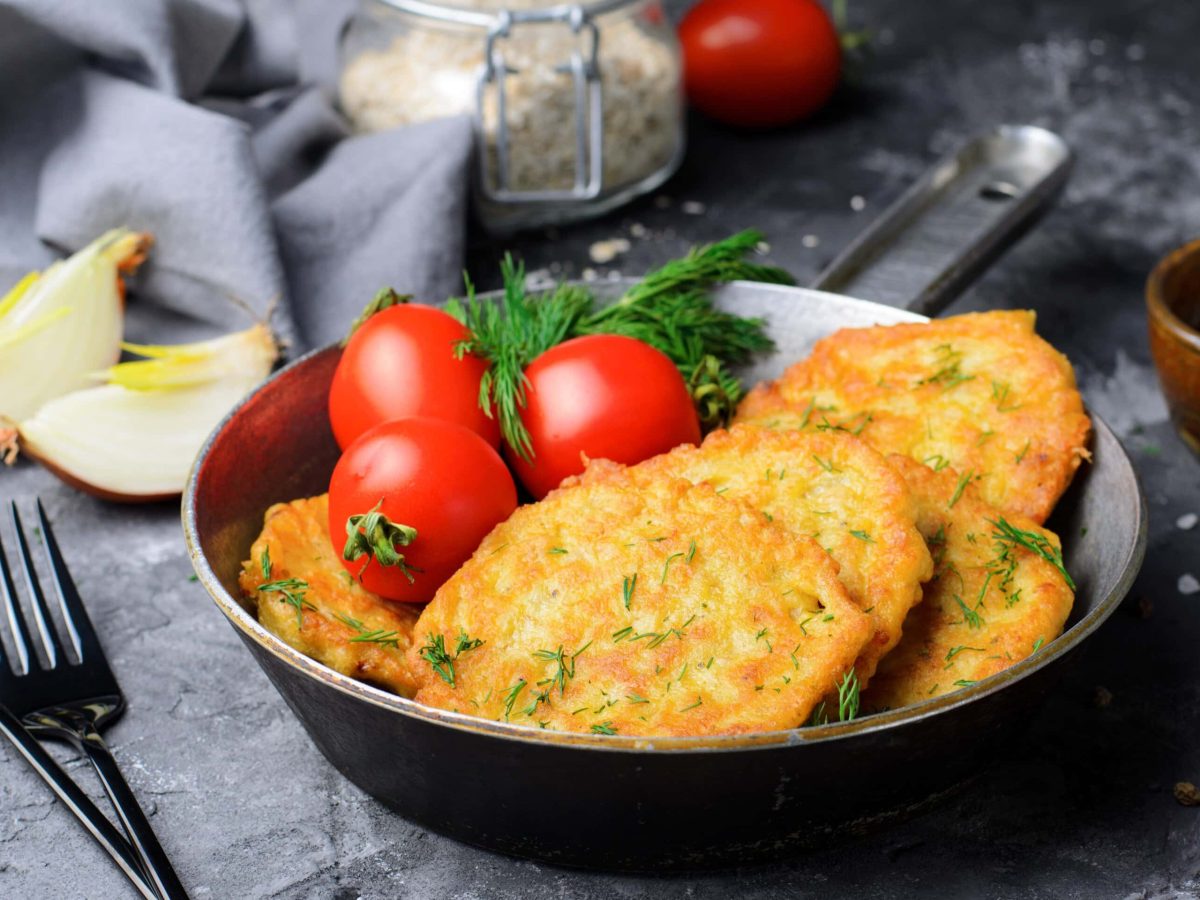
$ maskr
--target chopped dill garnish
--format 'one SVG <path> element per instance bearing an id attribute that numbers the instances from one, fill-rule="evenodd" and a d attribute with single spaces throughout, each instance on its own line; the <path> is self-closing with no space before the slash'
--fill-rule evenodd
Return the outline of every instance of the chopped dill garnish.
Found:
<path id="1" fill-rule="evenodd" d="M 623 595 L 623 603 L 626 610 L 630 610 L 631 600 L 636 587 L 637 577 L 636 571 L 632 576 L 625 576 L 623 580 L 623 585 L 622 589 Z"/>
<path id="2" fill-rule="evenodd" d="M 959 679 L 954 682 L 954 686 L 959 687 L 968 687 L 973 685 L 977 683 L 977 680 L 963 679 Z"/>
<path id="3" fill-rule="evenodd" d="M 955 657 L 962 652 L 968 651 L 979 652 L 985 652 L 985 648 L 981 648 L 969 647 L 964 645 L 960 645 L 950 649 L 945 656 L 945 660 L 946 664 L 943 669 L 948 669 L 952 664 Z"/>
<path id="4" fill-rule="evenodd" d="M 964 621 L 971 629 L 980 628 L 984 625 L 984 621 L 977 611 L 968 607 L 959 595 L 955 594 L 954 598 L 958 604 L 964 615 Z"/>
<path id="5" fill-rule="evenodd" d="M 1000 382 L 992 380 L 992 396 L 996 403 L 997 412 L 1009 412 L 1021 408 L 1021 404 L 1007 404 L 1011 386 L 1008 382 Z"/>
<path id="6" fill-rule="evenodd" d="M 828 724 L 828 715 L 826 709 L 826 702 L 823 700 L 814 707 L 806 724 L 809 726 L 816 726 Z"/>
<path id="7" fill-rule="evenodd" d="M 517 699 L 526 686 L 528 681 L 522 677 L 509 688 L 505 694 L 505 716 L 506 722 L 510 717 L 511 713 Z"/>
<path id="8" fill-rule="evenodd" d="M 1033 643 L 1031 653 L 1036 654 L 1041 648 L 1044 642 L 1044 638 L 1040 637 Z"/>
<path id="9" fill-rule="evenodd" d="M 557 555 L 561 555 L 569 553 L 565 548 L 561 547 L 552 547 L 549 551 L 550 554 Z"/>
<path id="10" fill-rule="evenodd" d="M 260 563 L 262 574 L 264 580 L 269 579 L 271 574 L 271 563 L 269 551 L 269 546 L 264 547 L 264 548 L 260 558 Z"/>
<path id="11" fill-rule="evenodd" d="M 683 707 L 680 711 L 688 711 L 702 705 L 702 697 L 698 695 L 695 703 L 691 704 L 687 707 Z"/>
<path id="12" fill-rule="evenodd" d="M 943 344 L 934 349 L 938 356 L 935 364 L 941 367 L 931 375 L 916 382 L 915 387 L 934 384 L 941 385 L 945 391 L 967 381 L 973 380 L 976 376 L 972 375 L 964 375 L 961 370 L 962 353 L 954 350 L 951 344 Z"/>
<path id="13" fill-rule="evenodd" d="M 611 720 L 606 721 L 598 724 L 591 725 L 591 732 L 595 734 L 608 735 L 614 735 L 618 733 L 618 729 L 613 724 Z"/>
<path id="14" fill-rule="evenodd" d="M 651 702 L 647 699 L 637 694 L 628 694 L 627 699 L 634 704 L 645 704 Z"/>
<path id="15" fill-rule="evenodd" d="M 455 680 L 456 676 L 454 663 L 461 654 L 477 648 L 483 644 L 483 640 L 470 638 L 465 631 L 460 630 L 453 655 L 446 650 L 444 636 L 440 634 L 427 636 L 427 643 L 420 648 L 419 656 L 427 661 L 436 674 L 452 687 L 456 686 Z"/>
<path id="16" fill-rule="evenodd" d="M 801 644 L 797 644 L 795 648 L 791 652 L 790 656 L 793 663 L 795 669 L 799 670 L 800 667 L 799 662 L 796 656 L 796 651 L 800 649 Z"/>
<path id="17" fill-rule="evenodd" d="M 932 460 L 933 464 L 932 467 L 935 472 L 939 472 L 949 465 L 949 460 L 940 454 L 935 454 L 922 460 L 923 464 L 929 467 Z"/>
<path id="18" fill-rule="evenodd" d="M 856 671 L 852 667 L 838 684 L 839 710 L 839 721 L 845 722 L 850 721 L 857 717 L 860 705 L 860 687 Z"/>
<path id="19" fill-rule="evenodd" d="M 872 537 L 865 530 L 851 530 L 849 533 L 856 538 L 868 543 L 875 543 Z"/>
<path id="20" fill-rule="evenodd" d="M 799 628 L 806 637 L 808 633 L 806 629 L 806 625 L 816 617 L 816 614 L 812 614 L 807 617 L 797 624 Z"/>
<path id="21" fill-rule="evenodd" d="M 309 588 L 308 583 L 302 579 L 288 578 L 269 582 L 258 586 L 257 591 L 266 593 L 275 592 L 281 593 L 280 602 L 288 604 L 295 609 L 297 618 L 297 629 L 303 629 L 303 610 L 307 608 L 315 611 L 317 607 L 305 598 L 305 593 Z M 270 565 L 268 558 L 265 564 L 268 572 Z"/>
<path id="22" fill-rule="evenodd" d="M 612 633 L 611 637 L 614 643 L 618 643 L 622 640 L 631 635 L 634 631 L 633 626 L 627 626 L 617 631 Z"/>
<path id="23" fill-rule="evenodd" d="M 817 456 L 816 454 L 812 454 L 812 457 L 822 469 L 828 473 L 838 473 L 842 470 L 836 468 L 830 461 L 824 460 Z"/>
<path id="24" fill-rule="evenodd" d="M 694 558 L 697 548 L 696 542 L 693 538 L 690 542 L 689 549 L 685 558 L 685 563 L 690 564 Z"/>
<path id="25" fill-rule="evenodd" d="M 1029 450 L 1031 445 L 1031 439 L 1027 439 L 1024 446 L 1020 452 L 1014 456 L 1014 460 L 1016 464 L 1020 464 Z"/>
<path id="26" fill-rule="evenodd" d="M 764 627 L 756 634 L 755 638 L 756 642 L 759 640 L 763 640 L 767 647 L 769 653 L 773 653 L 773 648 L 768 636 L 768 629 Z"/>
<path id="27" fill-rule="evenodd" d="M 439 634 L 435 635 L 431 634 L 427 637 L 428 643 L 420 648 L 419 655 L 429 663 L 435 673 L 451 686 L 455 687 L 455 673 L 453 664 L 454 660 L 446 651 L 443 635 Z"/>
<path id="28" fill-rule="evenodd" d="M 952 509 L 960 499 L 966 487 L 974 477 L 974 469 L 961 476 L 949 502 L 947 508 Z"/>
<path id="29" fill-rule="evenodd" d="M 671 554 L 666 558 L 663 569 L 662 576 L 660 580 L 660 584 L 665 584 L 671 564 L 675 559 L 685 556 L 683 552 L 676 552 Z"/>
<path id="30" fill-rule="evenodd" d="M 1039 533 L 1021 530 L 1012 525 L 1003 516 L 996 520 L 986 519 L 995 529 L 992 536 L 998 545 L 1021 546 L 1053 565 L 1060 573 L 1070 588 L 1076 591 L 1076 584 L 1065 568 L 1060 550 L 1054 546 L 1048 538 Z"/>

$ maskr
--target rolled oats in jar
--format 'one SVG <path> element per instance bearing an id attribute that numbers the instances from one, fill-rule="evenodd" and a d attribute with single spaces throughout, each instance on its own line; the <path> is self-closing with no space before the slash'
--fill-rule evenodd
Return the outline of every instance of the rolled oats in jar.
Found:
<path id="1" fill-rule="evenodd" d="M 575 5 L 536 0 L 462 0 L 455 4 L 405 0 L 364 0 L 344 39 L 340 96 L 343 109 L 358 131 L 377 131 L 455 114 L 474 116 L 477 137 L 476 208 L 484 224 L 499 231 L 595 216 L 661 184 L 678 166 L 684 147 L 680 60 L 677 42 L 658 0 L 595 0 Z"/>

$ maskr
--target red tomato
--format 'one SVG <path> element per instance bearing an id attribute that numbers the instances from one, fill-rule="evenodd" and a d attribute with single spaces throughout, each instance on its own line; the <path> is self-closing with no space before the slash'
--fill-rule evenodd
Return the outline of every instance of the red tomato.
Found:
<path id="1" fill-rule="evenodd" d="M 838 34 L 824 9 L 813 0 L 700 0 L 685 16 L 678 29 L 683 48 L 686 92 L 692 104 L 713 118 L 732 125 L 758 127 L 782 125 L 811 114 L 826 103 L 838 83 L 842 54 Z"/>
<path id="2" fill-rule="evenodd" d="M 483 360 L 468 354 L 460 360 L 453 355 L 453 344 L 469 336 L 466 328 L 446 312 L 416 303 L 389 307 L 371 316 L 350 338 L 334 373 L 329 396 L 330 421 L 338 444 L 344 449 L 366 430 L 387 421 L 414 416 L 425 416 L 451 421 L 472 430 L 496 447 L 500 437 L 498 424 L 479 408 L 479 382 L 487 367 Z"/>
<path id="3" fill-rule="evenodd" d="M 335 468 L 330 482 L 329 525 L 332 544 L 348 571 L 361 578 L 362 586 L 392 600 L 424 603 L 454 573 L 495 525 L 509 516 L 516 507 L 516 490 L 512 477 L 496 450 L 473 431 L 447 421 L 425 418 L 409 418 L 385 423 L 366 432 L 347 448 Z M 360 542 L 381 536 L 403 559 L 390 567 L 381 564 L 375 551 L 351 561 L 342 556 L 348 540 L 347 523 L 351 516 L 366 516 L 375 509 L 387 518 L 373 534 L 365 534 L 366 518 L 356 524 Z M 398 526 L 415 529 L 415 537 Z"/>
<path id="4" fill-rule="evenodd" d="M 524 371 L 528 381 L 526 404 L 520 415 L 532 439 L 533 462 L 522 460 L 506 445 L 505 452 L 519 479 L 539 500 L 566 477 L 583 471 L 582 455 L 633 464 L 684 443 L 697 443 L 701 437 L 698 417 L 686 383 L 669 357 L 643 342 L 625 336 L 601 335 L 571 339 L 539 355 Z"/>

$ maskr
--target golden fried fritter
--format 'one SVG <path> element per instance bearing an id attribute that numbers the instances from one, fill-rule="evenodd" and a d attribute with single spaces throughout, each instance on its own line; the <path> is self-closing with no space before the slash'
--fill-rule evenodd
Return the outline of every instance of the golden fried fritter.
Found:
<path id="1" fill-rule="evenodd" d="M 809 357 L 789 368 L 776 382 L 757 386 L 740 405 L 736 420 L 779 428 L 844 429 L 860 435 L 883 453 L 901 453 L 940 469 L 949 466 L 974 478 L 987 502 L 1043 523 L 1068 485 L 1085 451 L 1090 427 L 1069 361 L 1034 332 L 1035 314 L 1030 311 L 997 311 L 963 315 L 921 323 L 842 330 L 818 342 Z"/>
<path id="2" fill-rule="evenodd" d="M 717 494 L 712 487 L 666 478 L 644 485 L 615 477 L 596 483 L 558 489 L 537 504 L 521 507 L 486 538 L 472 558 L 442 587 L 419 619 L 408 661 L 418 683 L 418 702 L 493 719 L 566 731 L 629 735 L 707 735 L 777 730 L 801 725 L 815 704 L 851 666 L 873 631 L 866 616 L 853 604 L 837 576 L 836 565 L 814 541 L 797 538 L 757 510 Z"/>
<path id="3" fill-rule="evenodd" d="M 644 487 L 666 478 L 683 478 L 694 483 L 705 482 L 727 497 L 738 499 L 766 513 L 793 533 L 815 539 L 840 566 L 839 576 L 853 600 L 870 616 L 875 633 L 856 662 L 859 684 L 865 686 L 880 660 L 898 642 L 905 617 L 921 597 L 921 584 L 932 574 L 932 563 L 924 541 L 916 527 L 916 506 L 902 477 L 879 453 L 851 435 L 834 432 L 786 432 L 748 426 L 735 426 L 732 430 L 712 432 L 700 447 L 686 445 L 627 469 L 608 461 L 593 461 L 580 480 L 591 484 L 610 477 L 629 478 Z"/>
<path id="4" fill-rule="evenodd" d="M 264 529 L 251 548 L 250 560 L 245 561 L 238 581 L 245 596 L 256 603 L 261 624 L 292 647 L 343 674 L 375 683 L 408 697 L 416 690 L 405 658 L 419 610 L 403 604 L 393 604 L 362 588 L 341 565 L 331 544 L 328 529 L 328 494 L 274 505 L 265 514 Z"/>
<path id="5" fill-rule="evenodd" d="M 1034 653 L 1062 632 L 1074 600 L 1073 588 L 1053 560 L 1061 561 L 1059 538 L 1022 516 L 1001 513 L 983 500 L 975 487 L 949 469 L 937 472 L 902 456 L 892 458 L 912 489 L 919 508 L 919 526 L 930 545 L 936 566 L 934 579 L 926 585 L 924 600 L 909 614 L 899 646 L 882 660 L 870 687 L 862 696 L 863 709 L 873 711 L 898 708 L 964 687 L 1003 670 Z"/>

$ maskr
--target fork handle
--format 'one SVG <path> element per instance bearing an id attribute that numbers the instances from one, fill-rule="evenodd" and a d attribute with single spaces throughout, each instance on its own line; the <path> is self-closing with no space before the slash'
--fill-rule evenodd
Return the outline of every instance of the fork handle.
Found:
<path id="1" fill-rule="evenodd" d="M 98 730 L 89 723 L 77 733 L 79 747 L 92 763 L 125 831 L 142 862 L 142 868 L 162 900 L 188 900 L 188 896 L 134 794 L 120 771 L 115 759 Z"/>
<path id="2" fill-rule="evenodd" d="M 37 740 L 6 707 L 0 704 L 0 731 L 14 746 L 18 752 L 51 789 L 56 796 L 75 816 L 87 831 L 112 858 L 145 899 L 156 900 L 158 895 L 143 875 L 139 858 L 126 840 Z"/>

